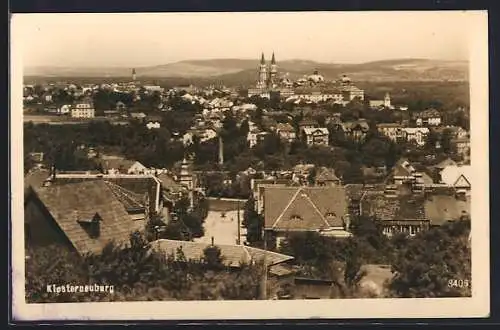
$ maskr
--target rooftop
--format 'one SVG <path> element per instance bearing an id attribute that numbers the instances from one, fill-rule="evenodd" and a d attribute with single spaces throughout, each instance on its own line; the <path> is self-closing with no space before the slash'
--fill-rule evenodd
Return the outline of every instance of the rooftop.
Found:
<path id="1" fill-rule="evenodd" d="M 278 253 L 264 250 L 243 245 L 237 245 L 215 244 L 221 251 L 224 263 L 231 267 L 238 267 L 243 263 L 250 264 L 253 262 L 259 262 L 265 259 L 268 266 L 279 264 L 293 259 L 294 257 Z M 204 254 L 204 249 L 212 245 L 209 243 L 184 241 L 161 239 L 151 243 L 152 248 L 156 249 L 170 255 L 176 256 L 177 249 L 181 248 L 187 260 L 199 260 L 203 258 Z"/>

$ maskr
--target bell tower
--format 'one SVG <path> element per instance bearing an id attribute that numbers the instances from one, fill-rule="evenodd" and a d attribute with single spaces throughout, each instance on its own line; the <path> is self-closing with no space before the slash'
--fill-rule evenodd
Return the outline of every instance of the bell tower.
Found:
<path id="1" fill-rule="evenodd" d="M 277 70 L 277 66 L 274 53 L 273 51 L 272 56 L 270 68 L 270 83 L 271 87 L 275 87 L 276 86 Z"/>
<path id="2" fill-rule="evenodd" d="M 389 93 L 386 93 L 384 99 L 384 107 L 389 108 L 391 107 L 391 99 Z"/>
<path id="3" fill-rule="evenodd" d="M 267 72 L 267 67 L 265 62 L 264 53 L 262 53 L 261 58 L 259 70 L 259 79 L 257 84 L 257 88 L 263 88 L 267 87 L 267 77 L 268 79 Z"/>

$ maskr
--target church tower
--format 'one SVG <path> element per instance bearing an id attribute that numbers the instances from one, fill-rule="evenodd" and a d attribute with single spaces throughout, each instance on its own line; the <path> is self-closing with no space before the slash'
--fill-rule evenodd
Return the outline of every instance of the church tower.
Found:
<path id="1" fill-rule="evenodd" d="M 389 108 L 391 107 L 391 99 L 389 93 L 386 93 L 384 99 L 384 107 Z"/>
<path id="2" fill-rule="evenodd" d="M 259 70 L 259 79 L 257 84 L 257 88 L 263 88 L 267 87 L 267 77 L 268 79 L 267 72 L 267 67 L 265 62 L 264 53 L 262 53 L 261 58 Z"/>
<path id="3" fill-rule="evenodd" d="M 277 66 L 274 53 L 273 51 L 272 56 L 270 70 L 270 83 L 271 87 L 275 87 L 276 86 L 277 74 Z"/>
<path id="4" fill-rule="evenodd" d="M 132 70 L 132 80 L 135 81 L 136 79 L 136 71 L 134 67 Z"/>

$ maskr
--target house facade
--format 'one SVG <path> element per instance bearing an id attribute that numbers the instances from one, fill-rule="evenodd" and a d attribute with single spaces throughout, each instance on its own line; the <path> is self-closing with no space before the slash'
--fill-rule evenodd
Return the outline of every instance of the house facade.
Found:
<path id="1" fill-rule="evenodd" d="M 426 110 L 419 112 L 414 115 L 414 119 L 417 126 L 437 126 L 441 125 L 442 119 L 441 120 L 442 117 L 439 111 L 435 109 L 426 109 Z"/>
<path id="2" fill-rule="evenodd" d="M 327 146 L 329 142 L 329 132 L 327 128 L 312 128 L 308 127 L 302 129 L 302 137 L 304 142 L 309 146 L 313 146 L 320 145 Z"/>
<path id="3" fill-rule="evenodd" d="M 351 236 L 349 231 L 350 221 L 347 206 L 347 198 L 344 190 L 342 186 L 319 187 L 266 187 L 264 190 L 264 217 L 265 221 L 264 230 L 265 239 L 273 246 L 280 246 L 287 237 L 295 232 L 306 232 L 311 231 L 318 232 L 322 235 L 337 237 L 347 237 Z"/>
<path id="4" fill-rule="evenodd" d="M 276 128 L 276 131 L 280 138 L 281 139 L 290 143 L 296 140 L 296 132 L 293 126 L 288 123 L 284 124 L 283 123 L 279 123 Z"/>
<path id="5" fill-rule="evenodd" d="M 429 135 L 429 129 L 426 127 L 406 127 L 401 129 L 402 130 L 402 134 L 404 139 L 409 142 L 414 142 L 419 146 L 423 146 L 426 144 L 428 133 Z"/>
<path id="6" fill-rule="evenodd" d="M 390 194 L 386 192 L 374 191 L 367 191 L 361 199 L 360 208 L 360 214 L 364 216 L 372 218 L 382 226 L 383 235 L 390 237 L 398 233 L 406 234 L 410 236 L 415 236 L 419 232 L 427 230 L 430 226 L 430 221 L 426 216 L 423 196 L 419 196 Z"/>
<path id="7" fill-rule="evenodd" d="M 95 110 L 92 103 L 90 102 L 79 102 L 75 104 L 74 104 L 72 108 L 71 109 L 71 117 L 76 118 L 94 118 L 95 116 Z"/>
<path id="8" fill-rule="evenodd" d="M 402 125 L 397 123 L 383 123 L 377 125 L 377 129 L 380 133 L 384 135 L 393 141 L 397 141 L 398 139 L 403 137 Z"/>

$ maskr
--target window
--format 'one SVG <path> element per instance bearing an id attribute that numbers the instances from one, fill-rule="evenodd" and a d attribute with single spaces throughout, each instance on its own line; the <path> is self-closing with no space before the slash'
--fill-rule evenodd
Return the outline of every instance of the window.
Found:
<path id="1" fill-rule="evenodd" d="M 295 214 L 291 216 L 290 219 L 293 220 L 302 220 L 302 218 L 298 215 Z"/>

